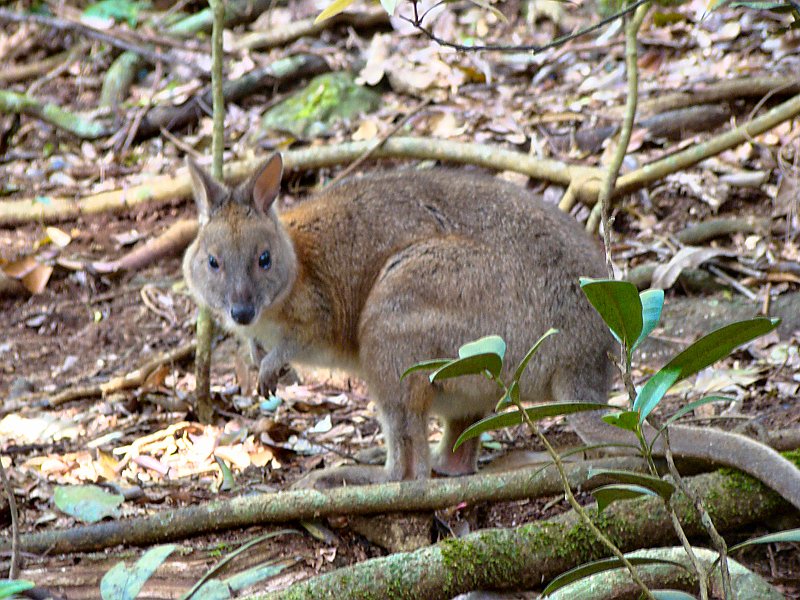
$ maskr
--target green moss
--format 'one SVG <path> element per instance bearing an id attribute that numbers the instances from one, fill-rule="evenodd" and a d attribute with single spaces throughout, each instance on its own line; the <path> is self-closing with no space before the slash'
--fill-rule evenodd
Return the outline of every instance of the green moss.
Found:
<path id="1" fill-rule="evenodd" d="M 748 493 L 757 493 L 763 490 L 763 485 L 757 479 L 738 470 L 729 468 L 724 468 L 719 471 L 724 476 L 723 483 L 724 487 L 732 492 L 744 491 Z"/>
<path id="2" fill-rule="evenodd" d="M 781 454 L 799 468 L 800 468 L 800 449 L 795 450 L 783 452 Z"/>
<path id="3" fill-rule="evenodd" d="M 290 133 L 296 137 L 305 139 L 329 134 L 335 123 L 352 118 L 359 114 L 375 110 L 380 105 L 380 96 L 372 90 L 356 84 L 353 74 L 343 72 L 324 74 L 316 77 L 303 89 L 267 111 L 262 120 L 262 130 L 276 130 Z"/>

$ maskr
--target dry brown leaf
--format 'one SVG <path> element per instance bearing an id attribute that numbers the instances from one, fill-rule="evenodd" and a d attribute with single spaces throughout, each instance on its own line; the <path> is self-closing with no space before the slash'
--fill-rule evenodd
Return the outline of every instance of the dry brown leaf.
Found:
<path id="1" fill-rule="evenodd" d="M 53 266 L 38 264 L 35 268 L 21 279 L 22 284 L 33 294 L 40 294 L 46 287 L 53 270 Z"/>
<path id="2" fill-rule="evenodd" d="M 241 444 L 238 444 L 234 446 L 218 446 L 214 451 L 214 455 L 223 460 L 231 464 L 240 470 L 243 470 L 251 465 L 251 457 Z"/>
<path id="3" fill-rule="evenodd" d="M 143 387 L 146 390 L 153 390 L 164 386 L 167 377 L 171 371 L 171 367 L 168 365 L 162 365 L 157 368 L 148 376 L 144 382 Z"/>
<path id="4" fill-rule="evenodd" d="M 18 260 L 5 263 L 2 267 L 3 272 L 8 276 L 17 279 L 21 279 L 33 270 L 39 264 L 34 257 L 29 255 Z"/>
<path id="5" fill-rule="evenodd" d="M 669 289 L 675 283 L 683 270 L 690 268 L 695 268 L 712 258 L 722 255 L 730 255 L 730 253 L 721 249 L 713 248 L 704 248 L 688 246 L 678 251 L 667 264 L 657 266 L 653 274 L 652 283 L 652 288 Z"/>
<path id="6" fill-rule="evenodd" d="M 268 448 L 264 448 L 250 454 L 250 460 L 253 465 L 257 467 L 264 467 L 271 462 L 274 456 L 273 452 Z"/>
<path id="7" fill-rule="evenodd" d="M 362 121 L 357 130 L 353 133 L 352 138 L 355 141 L 364 141 L 374 139 L 377 137 L 379 129 L 376 121 L 372 119 L 367 119 Z"/>

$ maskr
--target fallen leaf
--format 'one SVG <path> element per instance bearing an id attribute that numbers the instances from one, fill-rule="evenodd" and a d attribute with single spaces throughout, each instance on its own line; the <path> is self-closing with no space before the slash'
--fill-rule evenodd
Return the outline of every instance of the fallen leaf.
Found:
<path id="1" fill-rule="evenodd" d="M 72 237 L 67 233 L 55 227 L 50 226 L 45 229 L 47 236 L 51 242 L 60 248 L 65 248 L 72 241 Z"/>
<path id="2" fill-rule="evenodd" d="M 53 267 L 48 265 L 37 264 L 37 266 L 23 277 L 22 276 L 21 283 L 33 294 L 38 294 L 44 291 L 51 275 L 53 271 Z"/>
<path id="3" fill-rule="evenodd" d="M 667 264 L 657 266 L 653 274 L 652 283 L 652 287 L 666 290 L 671 288 L 684 269 L 695 268 L 712 258 L 722 255 L 730 255 L 731 253 L 720 249 L 712 248 L 704 248 L 688 246 L 678 251 Z"/>

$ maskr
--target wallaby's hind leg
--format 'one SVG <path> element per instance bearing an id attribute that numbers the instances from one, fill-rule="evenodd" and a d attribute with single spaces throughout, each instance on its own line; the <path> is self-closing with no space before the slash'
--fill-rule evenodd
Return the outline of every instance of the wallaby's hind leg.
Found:
<path id="1" fill-rule="evenodd" d="M 435 448 L 432 457 L 432 467 L 435 472 L 442 475 L 453 476 L 470 474 L 475 472 L 478 454 L 480 447 L 479 439 L 475 438 L 468 440 L 462 444 L 453 452 L 453 448 L 457 439 L 465 429 L 480 419 L 482 415 L 457 418 L 442 419 L 444 428 L 442 438 Z"/>
<path id="2" fill-rule="evenodd" d="M 478 376 L 432 384 L 425 373 L 412 373 L 401 382 L 399 377 L 409 366 L 427 359 L 454 356 L 463 343 L 487 333 L 480 313 L 493 310 L 487 291 L 492 289 L 491 271 L 487 269 L 483 250 L 470 241 L 454 237 L 442 237 L 409 246 L 390 258 L 377 278 L 364 308 L 359 325 L 359 361 L 370 395 L 379 405 L 384 434 L 387 444 L 387 474 L 391 479 L 429 477 L 431 463 L 428 439 L 427 421 L 432 409 L 435 414 L 445 417 L 445 439 L 436 454 L 435 467 L 448 474 L 473 472 L 478 441 L 471 441 L 453 455 L 452 445 L 465 427 L 479 418 L 487 410 L 483 390 L 495 391 L 491 384 Z M 459 304 L 442 304 L 441 290 L 456 285 L 460 288 Z M 495 404 L 490 397 L 489 408 Z"/>

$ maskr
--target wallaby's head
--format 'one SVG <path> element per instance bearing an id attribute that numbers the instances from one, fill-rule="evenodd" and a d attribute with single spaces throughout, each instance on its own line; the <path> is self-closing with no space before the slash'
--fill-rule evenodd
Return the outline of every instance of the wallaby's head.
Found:
<path id="1" fill-rule="evenodd" d="M 247 181 L 234 188 L 229 188 L 217 182 L 191 159 L 187 160 L 197 207 L 200 228 L 197 237 L 187 250 L 183 264 L 184 276 L 190 291 L 199 303 L 208 306 L 219 320 L 230 328 L 244 327 L 257 323 L 264 310 L 281 302 L 289 292 L 296 278 L 297 262 L 292 243 L 277 216 L 274 203 L 279 192 L 283 165 L 280 154 L 275 154 Z"/>

